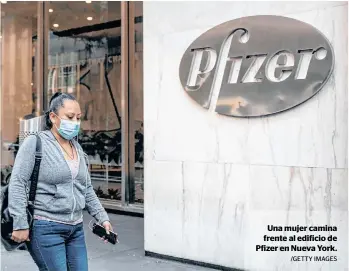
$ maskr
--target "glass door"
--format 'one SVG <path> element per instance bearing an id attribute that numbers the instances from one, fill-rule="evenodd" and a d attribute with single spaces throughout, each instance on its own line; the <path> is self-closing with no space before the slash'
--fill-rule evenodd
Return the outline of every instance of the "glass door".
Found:
<path id="1" fill-rule="evenodd" d="M 14 1 L 8 2 L 2 1 L 0 6 L 1 12 L 1 32 L 0 36 L 1 46 L 1 88 L 0 111 L 1 123 L 0 127 L 1 157 L 1 185 L 7 185 L 9 182 L 15 157 L 19 147 L 19 127 L 20 119 L 33 117 L 37 111 L 37 96 L 38 92 L 37 77 L 37 47 L 38 33 L 37 29 L 38 23 L 38 2 L 25 1 L 27 2 Z"/>
<path id="2" fill-rule="evenodd" d="M 70 93 L 77 97 L 83 113 L 79 141 L 89 158 L 92 183 L 98 197 L 107 201 L 121 201 L 122 174 L 121 137 L 122 126 L 121 119 L 121 37 L 121 13 L 120 2 L 96 1 L 67 1 L 61 2 L 51 1 L 47 7 L 49 12 L 48 86 L 47 85 L 48 99 L 57 91 Z"/>
<path id="3" fill-rule="evenodd" d="M 133 176 L 133 180 L 131 180 L 130 190 L 130 203 L 143 204 L 144 200 L 144 150 L 143 109 L 143 2 L 139 1 L 129 2 L 129 75 L 130 79 L 129 98 L 129 119 L 130 141 L 130 176 Z"/>

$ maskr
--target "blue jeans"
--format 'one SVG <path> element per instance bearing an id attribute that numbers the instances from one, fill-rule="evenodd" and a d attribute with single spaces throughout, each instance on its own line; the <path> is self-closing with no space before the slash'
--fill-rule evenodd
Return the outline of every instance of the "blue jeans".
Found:
<path id="1" fill-rule="evenodd" d="M 28 250 L 40 271 L 87 271 L 88 269 L 87 252 L 83 228 L 83 224 L 81 223 L 77 225 L 70 225 L 42 220 L 34 220 L 33 226 L 30 232 L 30 240 L 27 244 Z"/>

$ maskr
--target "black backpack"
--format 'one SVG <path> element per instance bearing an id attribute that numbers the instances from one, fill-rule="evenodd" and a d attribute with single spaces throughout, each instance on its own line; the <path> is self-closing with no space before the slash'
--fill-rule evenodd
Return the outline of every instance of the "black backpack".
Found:
<path id="1" fill-rule="evenodd" d="M 2 243 L 7 251 L 12 251 L 23 246 L 26 242 L 18 243 L 11 239 L 11 235 L 13 230 L 13 220 L 10 214 L 8 206 L 9 196 L 8 194 L 9 184 L 2 189 L 1 194 L 1 239 Z M 35 162 L 32 174 L 30 180 L 31 180 L 27 210 L 27 216 L 29 227 L 31 228 L 33 221 L 34 208 L 34 204 L 36 193 L 39 172 L 42 155 L 42 146 L 40 136 L 36 135 L 37 140 L 36 147 Z"/>

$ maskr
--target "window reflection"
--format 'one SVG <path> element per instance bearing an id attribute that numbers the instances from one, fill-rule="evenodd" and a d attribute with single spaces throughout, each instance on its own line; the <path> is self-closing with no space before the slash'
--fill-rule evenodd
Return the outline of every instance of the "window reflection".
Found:
<path id="1" fill-rule="evenodd" d="M 130 108 L 132 111 L 131 117 L 132 115 L 133 119 L 129 121 L 133 121 L 134 146 L 135 160 L 134 158 L 135 165 L 129 165 L 134 167 L 135 173 L 134 185 L 135 189 L 134 199 L 136 203 L 143 203 L 144 195 L 144 142 L 143 119 L 144 119 L 143 112 L 143 2 L 134 2 L 134 13 L 135 17 L 133 18 L 134 28 L 134 43 L 135 41 L 133 63 L 130 63 L 132 70 L 132 82 L 133 90 Z"/>
<path id="2" fill-rule="evenodd" d="M 37 32 L 37 2 L 15 2 L 9 2 L 5 4 L 1 4 L 1 67 L 1 91 L 2 91 L 0 108 L 2 121 L 0 130 L 1 148 L 1 185 L 6 185 L 9 181 L 15 156 L 18 150 L 19 136 L 19 122 L 21 118 L 33 116 L 36 111 L 36 65 L 35 61 Z"/>
<path id="3" fill-rule="evenodd" d="M 133 202 L 143 203 L 143 191 L 144 187 L 143 168 L 144 152 L 143 121 L 143 2 L 135 2 L 134 18 L 130 18 L 129 24 L 133 24 L 131 36 L 135 36 L 133 56 L 129 63 L 132 75 L 132 83 L 130 87 L 129 120 L 132 124 L 132 130 L 121 125 L 121 2 L 95 1 L 88 5 L 85 1 L 51 1 L 43 6 L 49 10 L 48 29 L 48 40 L 44 41 L 48 48 L 48 58 L 47 85 L 44 87 L 48 101 L 56 91 L 70 93 L 77 97 L 83 113 L 79 141 L 89 158 L 92 182 L 98 196 L 108 200 L 121 200 L 122 174 L 122 130 L 133 136 L 134 148 L 131 152 L 134 156 L 129 166 L 134 172 L 134 191 L 130 191 Z M 19 120 L 34 117 L 37 113 L 37 73 L 36 56 L 45 53 L 37 51 L 38 2 L 10 2 L 2 6 L 1 25 L 2 65 L 7 67 L 2 70 L 2 98 L 1 102 L 2 124 L 6 129 L 0 131 L 1 147 L 1 179 L 3 185 L 9 180 L 15 155 L 18 150 Z"/>
<path id="4" fill-rule="evenodd" d="M 49 97 L 58 91 L 71 93 L 77 97 L 83 113 L 79 141 L 89 158 L 92 183 L 98 196 L 105 199 L 116 200 L 121 199 L 121 103 L 121 73 L 121 59 L 120 2 L 93 2 L 89 4 L 82 2 L 51 2 L 49 9 L 54 10 L 50 14 L 50 26 L 52 25 L 50 32 L 48 93 Z"/>

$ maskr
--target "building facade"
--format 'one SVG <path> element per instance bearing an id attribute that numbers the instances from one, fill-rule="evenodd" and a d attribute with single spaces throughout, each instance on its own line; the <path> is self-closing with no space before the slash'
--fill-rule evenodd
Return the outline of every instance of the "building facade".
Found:
<path id="1" fill-rule="evenodd" d="M 230 2 L 144 2 L 144 107 L 145 143 L 145 250 L 152 253 L 242 270 L 347 270 L 348 239 L 347 211 L 348 205 L 348 189 L 347 167 L 348 139 L 347 32 L 348 13 L 347 2 Z M 304 103 L 290 110 L 270 116 L 249 118 L 231 117 L 217 114 L 214 107 L 203 108 L 184 91 L 180 78 L 181 60 L 188 47 L 207 31 L 221 24 L 232 20 L 257 15 L 276 15 L 294 19 L 308 24 L 322 33 L 333 47 L 334 68 L 331 76 L 319 93 Z M 264 236 L 293 235 L 336 235 L 339 239 L 332 243 L 339 251 L 333 252 L 292 251 L 256 251 L 256 245 L 279 246 L 304 246 L 329 245 L 329 242 L 264 242 Z M 279 226 L 336 226 L 338 231 L 326 231 L 294 233 L 268 230 L 268 225 Z M 310 257 L 300 262 L 291 261 L 291 256 L 306 256 L 337 255 L 337 261 L 310 262 Z M 279 41 L 277 31 L 288 31 L 285 25 L 268 25 L 275 35 L 273 42 L 281 42 L 280 49 L 287 49 L 290 44 Z M 304 29 L 300 28 L 293 36 L 298 43 Z M 257 50 L 248 53 L 267 53 Z M 216 37 L 213 33 L 207 43 Z M 211 100 L 218 100 L 214 93 Z M 268 21 L 261 23 L 267 27 Z M 250 47 L 248 41 L 244 46 Z"/>
<path id="2" fill-rule="evenodd" d="M 74 94 L 80 103 L 83 115 L 79 141 L 90 159 L 92 180 L 95 191 L 106 208 L 144 214 L 144 247 L 147 255 L 171 258 L 227 270 L 346 270 L 348 263 L 348 65 L 348 2 L 203 2 L 156 2 L 69 1 L 26 2 L 14 1 L 1 4 L 1 175 L 3 186 L 8 182 L 18 144 L 20 120 L 40 115 L 47 110 L 50 97 L 58 91 Z M 259 43 L 252 45 L 256 32 L 245 33 L 235 40 L 234 47 L 221 48 L 226 38 L 244 27 L 260 30 Z M 308 77 L 297 74 L 296 78 L 308 83 L 309 87 L 289 87 L 295 71 L 290 68 L 301 62 L 308 63 Z M 231 72 L 227 78 L 220 64 L 229 50 Z M 253 73 L 251 79 L 236 72 L 237 65 Z M 259 73 L 259 68 L 268 66 L 275 59 L 273 72 Z M 253 90 L 255 101 L 263 100 L 264 104 L 251 103 L 245 94 Z M 248 16 L 266 15 L 256 25 Z M 290 106 L 283 106 L 293 94 L 298 100 Z M 190 47 L 197 41 L 203 47 L 197 52 Z M 229 80 L 224 90 L 216 79 Z M 198 72 L 190 81 L 185 75 L 194 71 Z M 328 247 L 337 251 L 323 251 L 317 245 Z M 225 23 L 232 28 L 214 28 Z M 308 41 L 317 47 L 304 47 Z M 251 117 L 245 112 L 260 112 Z M 320 64 L 311 66 L 312 58 Z M 237 90 L 236 85 L 242 93 L 233 97 Z M 227 31 L 226 37 L 216 29 Z M 242 62 L 255 57 L 255 62 Z M 280 51 L 272 49 L 277 43 Z M 186 55 L 193 62 L 185 62 Z M 210 80 L 212 84 L 207 88 L 205 84 Z M 223 110 L 217 112 L 216 104 Z M 294 49 L 296 54 L 287 54 Z M 242 27 L 234 28 L 240 22 Z M 299 48 L 290 47 L 305 44 Z"/>

